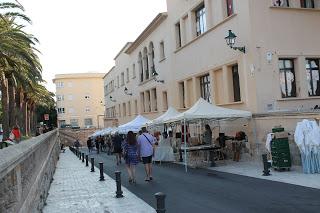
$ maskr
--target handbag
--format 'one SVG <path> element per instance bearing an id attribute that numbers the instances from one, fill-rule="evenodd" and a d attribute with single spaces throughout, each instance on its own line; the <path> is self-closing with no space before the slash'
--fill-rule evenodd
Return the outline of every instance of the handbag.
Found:
<path id="1" fill-rule="evenodd" d="M 154 156 L 154 152 L 155 152 L 153 144 L 152 144 L 146 135 L 142 134 L 147 140 L 151 146 L 152 146 L 153 150 L 152 156 Z"/>

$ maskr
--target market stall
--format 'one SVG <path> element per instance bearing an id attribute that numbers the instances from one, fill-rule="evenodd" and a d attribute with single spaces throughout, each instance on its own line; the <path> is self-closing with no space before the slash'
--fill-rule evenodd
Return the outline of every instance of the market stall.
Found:
<path id="1" fill-rule="evenodd" d="M 146 126 L 150 121 L 150 120 L 140 115 L 139 114 L 136 118 L 129 122 L 125 124 L 121 125 L 117 128 L 118 133 L 123 134 L 127 134 L 128 131 L 133 131 L 135 133 L 139 132 L 140 129 L 141 131 L 141 127 Z"/>
<path id="2" fill-rule="evenodd" d="M 187 123 L 195 122 L 201 120 L 213 121 L 230 120 L 230 121 L 241 118 L 245 118 L 250 119 L 252 116 L 251 112 L 241 110 L 237 110 L 220 107 L 214 105 L 209 103 L 202 98 L 200 98 L 190 109 L 174 117 L 167 121 L 168 123 L 171 122 L 177 123 L 180 122 L 183 127 L 182 136 L 183 141 L 187 141 L 187 131 L 183 131 L 186 129 Z M 183 143 L 182 149 L 184 153 L 185 168 L 187 172 L 187 152 L 188 150 L 187 143 Z M 214 148 L 214 145 L 211 146 Z"/>

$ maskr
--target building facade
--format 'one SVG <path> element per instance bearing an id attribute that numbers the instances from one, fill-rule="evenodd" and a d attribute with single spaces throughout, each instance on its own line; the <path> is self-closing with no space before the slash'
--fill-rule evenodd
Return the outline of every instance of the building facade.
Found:
<path id="1" fill-rule="evenodd" d="M 55 79 L 53 79 L 53 83 L 55 83 L 56 87 L 56 105 L 58 117 L 58 127 L 68 124 L 74 127 L 87 128 L 93 128 L 91 127 L 99 128 L 103 127 L 104 110 L 103 97 L 103 73 L 78 73 L 76 74 L 61 74 L 55 75 Z"/>
<path id="2" fill-rule="evenodd" d="M 320 43 L 317 35 L 320 33 L 320 0 L 269 0 L 265 1 L 245 0 L 167 0 L 167 12 L 158 15 L 133 43 L 128 43 L 115 59 L 115 66 L 105 77 L 105 100 L 107 116 L 122 124 L 130 120 L 138 113 L 151 119 L 162 114 L 168 106 L 172 106 L 181 111 L 187 110 L 201 97 L 212 103 L 223 107 L 247 110 L 253 112 L 253 121 L 248 132 L 251 136 L 251 148 L 257 157 L 264 151 L 264 146 L 266 133 L 270 132 L 272 127 L 278 125 L 284 126 L 288 132 L 293 132 L 297 122 L 304 118 L 319 119 L 320 93 L 319 69 L 320 57 Z M 230 30 L 237 36 L 233 48 L 227 46 L 225 38 Z M 293 152 L 297 151 L 291 138 L 291 144 Z M 126 87 L 132 95 L 128 95 L 123 92 Z M 128 72 L 130 81 L 126 81 Z M 131 80 L 134 72 L 136 77 Z"/>

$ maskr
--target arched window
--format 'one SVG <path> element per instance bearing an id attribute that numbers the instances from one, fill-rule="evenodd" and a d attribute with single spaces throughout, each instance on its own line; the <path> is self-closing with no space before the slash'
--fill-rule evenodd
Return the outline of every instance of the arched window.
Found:
<path id="1" fill-rule="evenodd" d="M 143 51 L 143 66 L 146 80 L 149 79 L 149 67 L 148 56 L 148 52 L 146 46 Z"/>
<path id="2" fill-rule="evenodd" d="M 140 51 L 139 53 L 138 60 L 139 70 L 140 82 L 143 82 L 144 77 L 143 70 L 142 55 Z"/>
<path id="3" fill-rule="evenodd" d="M 153 75 L 154 70 L 155 72 L 154 56 L 155 58 L 154 51 L 154 46 L 152 42 L 150 42 L 149 47 L 150 63 L 150 72 L 152 77 Z"/>

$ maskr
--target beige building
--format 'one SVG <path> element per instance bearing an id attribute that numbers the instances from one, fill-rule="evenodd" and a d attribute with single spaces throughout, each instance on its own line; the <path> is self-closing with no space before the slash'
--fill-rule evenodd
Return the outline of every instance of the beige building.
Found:
<path id="1" fill-rule="evenodd" d="M 55 75 L 55 79 L 53 79 L 53 83 L 55 83 L 56 87 L 56 99 L 58 118 L 58 126 L 61 127 L 61 125 L 70 124 L 71 126 L 83 128 L 93 128 L 91 127 L 99 128 L 103 127 L 104 110 L 103 97 L 103 73 L 77 73 L 75 74 L 61 74 Z"/>
<path id="2" fill-rule="evenodd" d="M 320 43 L 318 37 L 320 33 L 320 0 L 269 0 L 265 1 L 249 0 L 167 0 L 167 12 L 158 15 L 134 42 L 126 44 L 115 58 L 115 66 L 104 77 L 106 113 L 108 119 L 105 125 L 122 124 L 130 120 L 138 113 L 151 119 L 161 115 L 170 105 L 182 111 L 189 108 L 201 97 L 212 103 L 223 107 L 248 110 L 253 113 L 253 119 L 247 132 L 250 136 L 250 142 L 253 156 L 259 157 L 264 150 L 265 137 L 274 125 L 283 125 L 289 132 L 293 133 L 297 121 L 306 118 L 319 118 L 320 94 L 319 68 L 320 58 Z M 227 45 L 225 37 L 229 35 L 237 35 L 235 42 L 231 48 Z M 297 152 L 296 147 L 291 139 L 292 152 Z M 233 134 L 232 129 L 225 128 L 225 132 Z M 125 87 L 129 95 L 124 92 Z M 155 70 L 158 76 L 153 75 Z"/>

